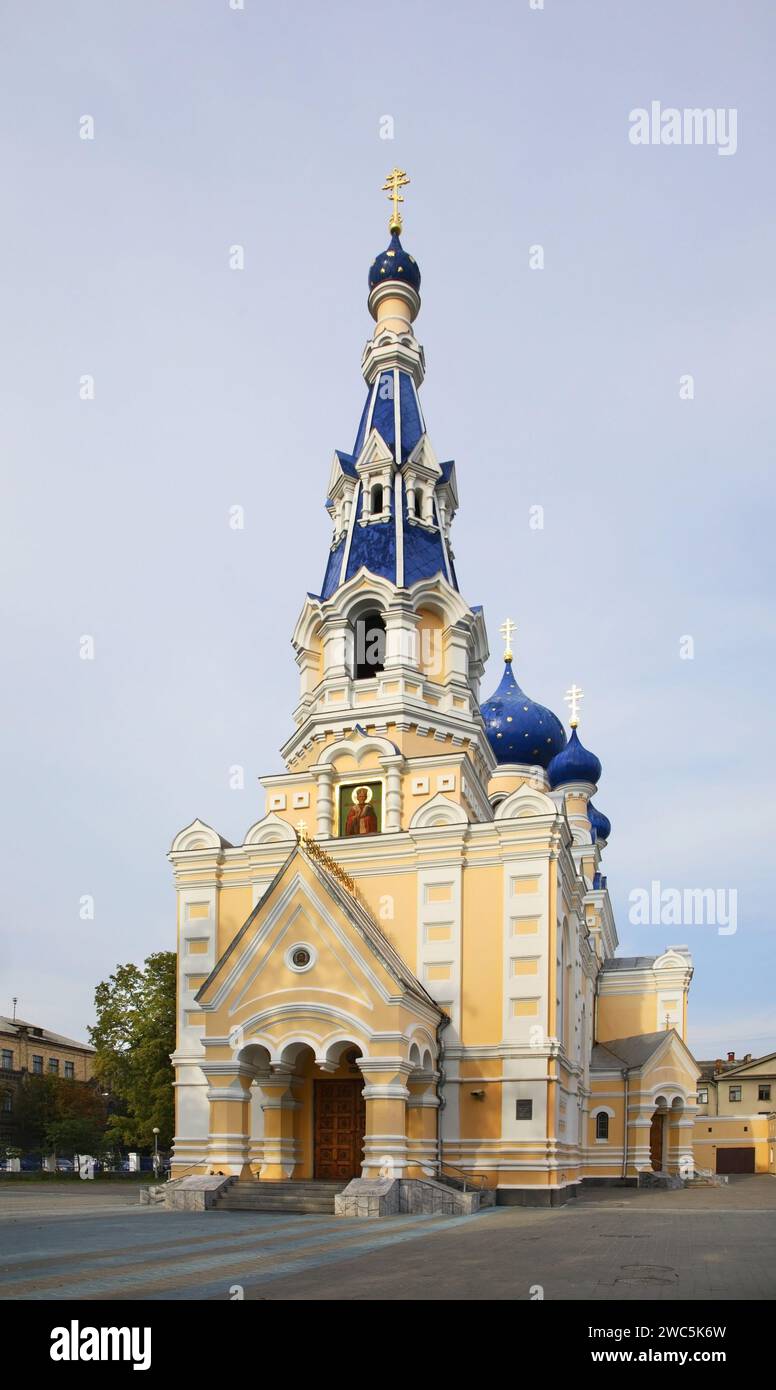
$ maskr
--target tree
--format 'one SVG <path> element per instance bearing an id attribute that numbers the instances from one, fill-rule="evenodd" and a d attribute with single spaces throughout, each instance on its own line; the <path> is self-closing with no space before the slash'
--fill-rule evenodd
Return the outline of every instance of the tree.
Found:
<path id="1" fill-rule="evenodd" d="M 77 1151 L 96 1154 L 103 1150 L 106 1122 L 106 1108 L 104 1099 L 93 1083 L 60 1078 L 52 1074 L 42 1075 L 26 1074 L 17 1090 L 13 1131 L 15 1141 L 24 1153 L 57 1154 L 69 1155 Z"/>
<path id="2" fill-rule="evenodd" d="M 44 1136 L 44 1145 L 46 1153 L 70 1156 L 77 1153 L 95 1156 L 102 1152 L 105 1145 L 107 1110 L 104 1098 L 92 1083 L 82 1083 L 52 1078 L 57 1082 L 53 1111 L 46 1124 Z"/>
<path id="3" fill-rule="evenodd" d="M 13 1120 L 13 1134 L 15 1143 L 27 1154 L 39 1154 L 44 1152 L 46 1145 L 46 1132 L 56 1113 L 56 1095 L 59 1079 L 52 1075 L 37 1075 L 28 1073 L 22 1079 L 16 1093 Z"/>
<path id="4" fill-rule="evenodd" d="M 90 1040 L 96 1049 L 95 1074 L 112 1098 L 106 1139 L 135 1148 L 150 1148 L 153 1144 L 153 1127 L 159 1127 L 159 1146 L 170 1147 L 174 1130 L 173 1073 L 170 1057 L 175 1048 L 176 954 L 171 952 L 152 953 L 141 968 L 131 963 L 118 966 L 114 974 L 95 988 L 97 1023 L 90 1031 Z"/>

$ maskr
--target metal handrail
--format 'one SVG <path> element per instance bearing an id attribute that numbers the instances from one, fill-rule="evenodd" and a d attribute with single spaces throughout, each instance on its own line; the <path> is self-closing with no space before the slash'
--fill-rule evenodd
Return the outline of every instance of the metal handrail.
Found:
<path id="1" fill-rule="evenodd" d="M 454 1175 L 460 1175 L 459 1179 L 463 1184 L 464 1193 L 467 1189 L 467 1182 L 474 1187 L 476 1183 L 480 1191 L 484 1190 L 486 1186 L 486 1179 L 481 1174 L 474 1174 L 457 1166 L 445 1160 L 439 1160 L 437 1164 L 438 1172 L 441 1178 L 444 1169 L 449 1169 Z"/>
<path id="2" fill-rule="evenodd" d="M 180 1172 L 176 1172 L 173 1178 L 173 1171 L 171 1166 L 169 1177 L 165 1180 L 169 1183 L 175 1181 L 183 1177 L 195 1168 L 199 1167 L 201 1163 L 201 1160 L 191 1164 Z"/>

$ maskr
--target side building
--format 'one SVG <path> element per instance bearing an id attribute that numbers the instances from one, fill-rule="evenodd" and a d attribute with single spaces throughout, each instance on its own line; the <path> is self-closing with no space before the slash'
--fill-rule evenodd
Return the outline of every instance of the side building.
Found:
<path id="1" fill-rule="evenodd" d="M 0 1016 L 0 1143 L 10 1143 L 13 1135 L 14 1115 L 18 1090 L 27 1075 L 54 1075 L 64 1079 L 85 1082 L 93 1077 L 95 1050 L 90 1044 L 79 1042 L 20 1019 Z"/>
<path id="2" fill-rule="evenodd" d="M 698 1165 L 719 1174 L 776 1172 L 775 1148 L 776 1104 L 776 1052 L 757 1058 L 749 1054 L 737 1060 L 734 1052 L 728 1052 L 726 1058 L 699 1062 L 701 1074 L 698 1086 L 698 1113 L 696 1117 L 694 1142 Z"/>

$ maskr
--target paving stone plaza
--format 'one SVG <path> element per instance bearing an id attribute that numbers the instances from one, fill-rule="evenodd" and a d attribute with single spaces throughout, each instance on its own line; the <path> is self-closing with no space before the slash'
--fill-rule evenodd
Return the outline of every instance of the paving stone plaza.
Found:
<path id="1" fill-rule="evenodd" d="M 603 1301 L 766 1300 L 776 1298 L 776 1180 L 765 1176 L 732 1178 L 725 1187 L 659 1191 L 601 1189 L 556 1210 L 496 1207 L 471 1216 L 407 1214 L 374 1221 L 323 1216 L 224 1211 L 193 1214 L 139 1205 L 137 1189 L 11 1183 L 0 1185 L 0 1287 L 3 1299 L 295 1300 L 556 1300 L 591 1299 Z"/>

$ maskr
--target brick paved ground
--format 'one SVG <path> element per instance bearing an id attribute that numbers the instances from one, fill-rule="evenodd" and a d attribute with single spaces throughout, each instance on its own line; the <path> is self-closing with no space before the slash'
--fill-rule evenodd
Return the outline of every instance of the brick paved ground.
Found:
<path id="1" fill-rule="evenodd" d="M 649 1300 L 768 1299 L 776 1298 L 776 1180 L 766 1176 L 734 1178 L 726 1187 L 664 1192 L 600 1190 L 553 1212 L 503 1207 L 473 1218 L 399 1217 L 377 1222 L 254 1213 L 213 1212 L 193 1215 L 137 1206 L 137 1192 L 95 1188 L 0 1186 L 0 1297 L 14 1299 L 229 1298 L 232 1287 L 240 1284 L 247 1299 L 281 1300 L 458 1299 L 529 1300 L 533 1286 L 542 1285 L 545 1299 Z"/>

